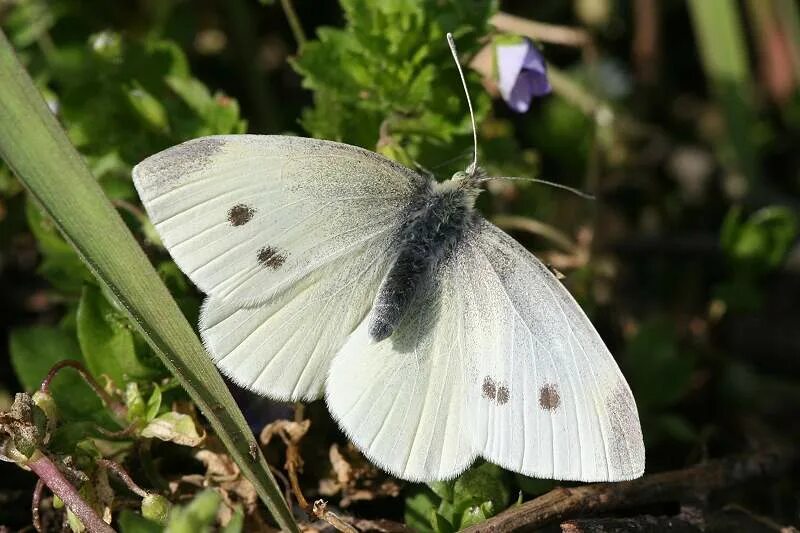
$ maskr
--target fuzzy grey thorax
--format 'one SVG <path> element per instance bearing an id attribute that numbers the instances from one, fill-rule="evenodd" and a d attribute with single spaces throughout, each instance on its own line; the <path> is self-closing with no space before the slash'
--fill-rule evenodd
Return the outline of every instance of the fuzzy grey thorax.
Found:
<path id="1" fill-rule="evenodd" d="M 451 180 L 440 182 L 432 181 L 409 210 L 406 220 L 397 234 L 397 252 L 393 263 L 382 283 L 375 299 L 369 325 L 369 334 L 377 342 L 389 337 L 407 313 L 413 301 L 420 291 L 430 286 L 431 274 L 440 263 L 446 259 L 474 221 L 474 203 L 480 191 L 479 184 L 484 174 L 480 169 L 470 173 L 462 172 L 456 173 Z"/>

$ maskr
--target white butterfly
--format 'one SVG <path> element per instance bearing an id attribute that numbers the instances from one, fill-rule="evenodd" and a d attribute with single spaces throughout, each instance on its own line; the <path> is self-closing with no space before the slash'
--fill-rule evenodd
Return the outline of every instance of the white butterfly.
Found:
<path id="1" fill-rule="evenodd" d="M 456 477 L 479 456 L 515 472 L 545 478 L 588 481 L 634 479 L 644 472 L 644 447 L 634 398 L 615 361 L 583 312 L 557 279 L 530 252 L 474 211 L 482 173 L 474 165 L 445 182 L 436 182 L 372 152 L 345 144 L 286 136 L 229 135 L 199 138 L 160 152 L 133 168 L 134 182 L 148 214 L 176 263 L 207 296 L 200 319 L 201 336 L 218 367 L 239 385 L 279 400 L 313 400 L 325 396 L 329 409 L 352 441 L 376 464 L 400 478 L 419 482 Z"/>

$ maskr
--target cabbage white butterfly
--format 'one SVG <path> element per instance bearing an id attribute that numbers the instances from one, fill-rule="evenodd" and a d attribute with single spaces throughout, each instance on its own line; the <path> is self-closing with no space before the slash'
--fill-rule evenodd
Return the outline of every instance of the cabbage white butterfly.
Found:
<path id="1" fill-rule="evenodd" d="M 352 441 L 376 464 L 400 478 L 419 482 L 455 477 L 480 456 L 510 470 L 537 477 L 586 481 L 631 479 L 644 473 L 644 450 L 636 406 L 627 383 L 595 329 L 562 284 L 531 253 L 476 212 L 473 204 L 485 177 L 475 161 L 448 181 L 437 182 L 370 151 L 337 142 L 284 136 L 230 135 L 195 139 L 153 155 L 133 168 L 134 182 L 146 210 L 175 262 L 207 296 L 200 315 L 200 334 L 216 365 L 239 385 L 279 400 L 312 400 L 325 396 L 329 410 Z"/>

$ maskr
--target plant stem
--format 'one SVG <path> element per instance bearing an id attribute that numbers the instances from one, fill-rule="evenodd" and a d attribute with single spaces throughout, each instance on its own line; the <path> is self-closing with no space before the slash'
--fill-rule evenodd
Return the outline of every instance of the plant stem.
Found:
<path id="1" fill-rule="evenodd" d="M 114 533 L 114 529 L 106 523 L 102 519 L 95 511 L 81 496 L 75 488 L 67 480 L 55 464 L 45 455 L 38 452 L 27 465 L 30 470 L 37 474 L 47 487 L 62 500 L 68 509 L 79 518 L 82 523 L 90 533 Z"/>
<path id="2" fill-rule="evenodd" d="M 116 416 L 124 420 L 127 414 L 127 409 L 125 405 L 111 397 L 86 369 L 80 362 L 73 360 L 62 360 L 54 365 L 45 377 L 40 386 L 41 392 L 49 392 L 50 383 L 57 373 L 64 368 L 72 368 L 78 372 L 83 379 L 101 399 L 105 405 L 113 411 Z"/>
<path id="3" fill-rule="evenodd" d="M 43 208 L 96 277 L 113 295 L 168 369 L 175 375 L 202 412 L 246 477 L 250 480 L 282 530 L 299 531 L 262 454 L 251 457 L 251 444 L 256 444 L 252 432 L 224 382 L 163 282 L 123 221 L 47 106 L 33 82 L 16 57 L 5 35 L 0 30 L 0 155 Z"/>
<path id="4" fill-rule="evenodd" d="M 98 459 L 97 464 L 109 470 L 113 471 L 118 478 L 135 494 L 143 498 L 147 496 L 147 492 L 138 485 L 123 468 L 121 465 L 113 461 L 106 459 Z"/>
<path id="5" fill-rule="evenodd" d="M 281 4 L 296 42 L 298 46 L 298 50 L 302 50 L 306 43 L 307 39 L 297 14 L 292 4 L 291 0 L 281 0 Z"/>

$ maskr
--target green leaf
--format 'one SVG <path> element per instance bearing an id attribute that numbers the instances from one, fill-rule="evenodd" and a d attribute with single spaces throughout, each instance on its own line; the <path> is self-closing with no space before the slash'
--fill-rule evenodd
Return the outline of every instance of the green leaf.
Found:
<path id="1" fill-rule="evenodd" d="M 744 174 L 750 183 L 758 181 L 758 156 L 753 139 L 752 126 L 757 123 L 754 107 L 753 88 L 746 45 L 746 40 L 739 4 L 730 0 L 689 0 L 688 5 L 706 76 L 723 110 L 726 122 L 725 136 L 719 148 L 722 159 L 732 170 Z"/>
<path id="2" fill-rule="evenodd" d="M 470 469 L 456 479 L 454 487 L 454 502 L 457 508 L 462 509 L 472 506 L 479 506 L 487 502 L 491 502 L 494 512 L 498 512 L 506 508 L 510 501 L 510 491 L 508 475 L 503 469 L 490 463 L 484 463 L 479 466 Z"/>
<path id="3" fill-rule="evenodd" d="M 458 528 L 463 529 L 481 523 L 485 521 L 494 514 L 492 506 L 490 502 L 486 502 L 479 506 L 472 506 L 467 508 L 462 515 Z"/>
<path id="4" fill-rule="evenodd" d="M 404 520 L 406 525 L 414 531 L 423 532 L 429 532 L 433 531 L 432 525 L 430 519 L 431 513 L 435 512 L 439 504 L 439 498 L 430 490 L 424 487 L 406 496 L 405 503 Z"/>
<path id="5" fill-rule="evenodd" d="M 89 369 L 94 376 L 108 375 L 120 389 L 130 380 L 145 379 L 155 379 L 164 375 L 164 370 L 158 362 L 150 348 L 140 339 L 138 334 L 129 324 L 127 317 L 110 304 L 99 287 L 90 284 L 84 287 L 77 313 L 77 325 L 78 339 Z"/>
<path id="6" fill-rule="evenodd" d="M 765 271 L 776 268 L 784 261 L 798 233 L 798 220 L 793 211 L 788 208 L 780 206 L 770 206 L 757 210 L 745 220 L 742 220 L 741 210 L 737 207 L 732 208 L 726 216 L 721 229 L 721 242 L 724 250 L 731 260 L 757 271 Z"/>
<path id="7" fill-rule="evenodd" d="M 433 527 L 433 530 L 437 533 L 452 533 L 456 531 L 456 528 L 443 516 L 436 511 L 432 511 L 430 520 Z"/>
<path id="8" fill-rule="evenodd" d="M 156 131 L 163 133 L 167 133 L 170 128 L 169 121 L 166 110 L 160 102 L 136 81 L 133 86 L 126 92 L 129 103 L 133 109 L 143 122 Z"/>
<path id="9" fill-rule="evenodd" d="M 161 533 L 165 529 L 154 521 L 148 519 L 139 514 L 128 509 L 124 509 L 119 513 L 118 522 L 120 533 Z"/>
<path id="10" fill-rule="evenodd" d="M 12 331 L 10 338 L 10 348 L 11 362 L 16 375 L 27 392 L 31 392 L 39 388 L 41 382 L 55 364 L 62 360 L 69 359 L 84 362 L 77 342 L 73 335 L 58 328 L 36 326 Z M 101 415 L 104 409 L 101 401 L 75 370 L 67 368 L 60 371 L 51 381 L 51 393 L 56 403 L 61 417 L 67 420 L 108 420 Z"/>
<path id="11" fill-rule="evenodd" d="M 72 247 L 68 244 L 58 232 L 52 221 L 42 214 L 41 210 L 35 206 L 33 202 L 26 202 L 26 216 L 29 227 L 37 240 L 38 248 L 42 255 L 42 261 L 37 271 L 59 290 L 70 295 L 75 295 L 79 293 L 83 284 L 90 276 L 87 270 Z"/>
<path id="12" fill-rule="evenodd" d="M 450 480 L 448 481 L 432 482 L 428 484 L 431 490 L 439 497 L 444 500 L 452 501 L 454 498 L 454 494 L 453 490 L 454 486 L 454 480 Z"/>
<path id="13" fill-rule="evenodd" d="M 127 410 L 127 416 L 129 421 L 134 422 L 144 421 L 146 416 L 146 405 L 143 397 L 136 382 L 127 382 L 125 390 L 125 403 Z"/>
<path id="14" fill-rule="evenodd" d="M 197 433 L 197 429 L 192 418 L 188 415 L 175 412 L 167 412 L 150 421 L 141 432 L 142 436 L 148 438 L 157 438 L 164 441 L 169 441 L 181 445 L 193 447 L 198 445 L 203 441 L 203 437 Z"/>
<path id="15" fill-rule="evenodd" d="M 152 421 L 157 415 L 161 406 L 162 400 L 162 395 L 160 387 L 156 384 L 154 384 L 153 392 L 148 400 L 146 407 L 145 414 L 145 420 L 148 422 Z"/>
<path id="16" fill-rule="evenodd" d="M 210 531 L 210 528 L 215 521 L 217 512 L 221 501 L 219 494 L 215 490 L 207 489 L 200 493 L 187 505 L 182 507 L 174 508 L 172 512 L 168 523 L 165 529 L 165 533 L 197 533 Z"/>

